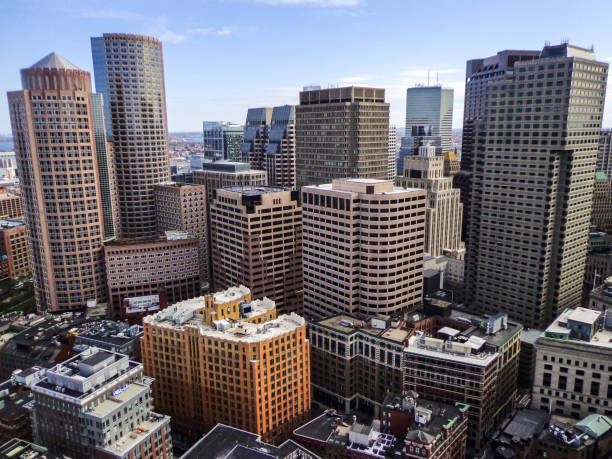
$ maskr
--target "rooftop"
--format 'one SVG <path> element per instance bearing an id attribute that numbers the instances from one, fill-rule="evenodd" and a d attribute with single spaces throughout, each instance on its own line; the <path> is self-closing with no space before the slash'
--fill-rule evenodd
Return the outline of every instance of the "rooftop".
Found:
<path id="1" fill-rule="evenodd" d="M 316 321 L 316 325 L 321 326 L 349 335 L 359 332 L 391 341 L 397 343 L 403 344 L 410 335 L 412 329 L 407 329 L 404 323 L 398 319 L 371 317 L 362 317 L 341 314 Z"/>
<path id="2" fill-rule="evenodd" d="M 61 457 L 54 454 L 49 453 L 47 448 L 26 441 L 18 438 L 13 438 L 1 446 L 0 447 L 0 458 L 5 459 L 58 459 Z"/>
<path id="3" fill-rule="evenodd" d="M 232 186 L 220 189 L 224 191 L 229 191 L 243 195 L 248 196 L 257 196 L 268 193 L 274 193 L 290 191 L 289 189 L 280 187 L 264 186 Z"/>
<path id="4" fill-rule="evenodd" d="M 395 186 L 393 181 L 378 179 L 356 178 L 345 178 L 343 179 L 336 179 L 331 183 L 315 185 L 310 185 L 303 188 L 306 189 L 319 189 L 332 191 L 336 192 L 353 194 L 357 193 L 364 194 L 396 194 L 410 192 L 422 191 L 421 189 L 415 188 L 406 188 Z"/>
<path id="5" fill-rule="evenodd" d="M 604 349 L 607 351 L 612 350 L 612 329 L 610 323 L 603 320 L 604 312 L 578 307 L 573 309 L 569 308 L 559 315 L 546 329 L 540 336 L 539 340 L 546 340 L 563 341 Z"/>
<path id="6" fill-rule="evenodd" d="M 278 446 L 270 445 L 262 442 L 259 435 L 222 424 L 218 424 L 197 442 L 183 455 L 180 459 L 199 459 L 204 457 L 212 459 L 254 459 L 258 458 L 265 459 L 283 459 L 289 457 L 295 457 L 296 452 L 301 452 L 304 459 L 317 459 L 318 456 L 290 440 L 285 442 Z"/>
<path id="7" fill-rule="evenodd" d="M 143 333 L 142 327 L 137 325 L 130 326 L 124 323 L 107 320 L 100 320 L 92 323 L 83 331 L 77 335 L 76 342 L 93 341 L 110 344 L 114 346 L 122 346 L 138 339 Z"/>
<path id="8" fill-rule="evenodd" d="M 31 66 L 30 69 L 40 68 L 53 69 L 76 70 L 81 70 L 66 59 L 58 54 L 54 52 L 52 52 Z"/>
<path id="9" fill-rule="evenodd" d="M 23 406 L 33 399 L 33 394 L 27 387 L 20 385 L 10 380 L 0 384 L 0 420 L 5 424 L 10 424 L 12 420 L 22 416 L 28 416 L 28 410 Z"/>
<path id="10" fill-rule="evenodd" d="M 0 230 L 2 230 L 21 226 L 25 226 L 25 225 L 24 221 L 14 220 L 8 220 L 2 219 L 4 220 L 0 220 Z M 0 194 L 0 199 L 1 199 L 5 198 L 1 195 Z"/>
<path id="11" fill-rule="evenodd" d="M 129 451 L 144 440 L 148 436 L 156 431 L 165 424 L 168 423 L 171 417 L 151 412 L 148 419 L 139 423 L 133 430 L 125 435 L 109 446 L 99 449 L 103 451 L 112 453 L 118 457 L 126 457 Z"/>

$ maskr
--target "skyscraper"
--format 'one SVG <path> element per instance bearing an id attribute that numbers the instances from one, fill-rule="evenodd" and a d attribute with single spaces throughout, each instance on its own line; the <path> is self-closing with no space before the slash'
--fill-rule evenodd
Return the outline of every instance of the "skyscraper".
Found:
<path id="1" fill-rule="evenodd" d="M 355 178 L 388 179 L 388 150 L 389 104 L 385 102 L 385 89 L 358 87 L 351 87 L 320 89 L 306 89 L 300 93 L 300 103 L 296 108 L 296 166 L 298 187 L 328 183 L 334 179 L 350 177 Z"/>
<path id="2" fill-rule="evenodd" d="M 276 187 L 296 188 L 295 129 L 295 107 L 291 105 L 284 105 L 271 108 L 254 108 L 248 110 L 247 116 L 245 137 L 242 150 L 242 160 L 250 164 L 253 169 L 264 170 L 268 173 L 268 185 Z"/>
<path id="3" fill-rule="evenodd" d="M 162 46 L 160 41 L 150 37 L 125 34 L 106 34 L 91 39 L 96 90 L 104 96 L 107 130 L 114 145 L 116 173 L 118 186 L 121 236 L 127 238 L 150 236 L 156 233 L 155 207 L 153 185 L 170 180 L 169 151 L 164 80 Z"/>
<path id="4" fill-rule="evenodd" d="M 332 184 L 302 187 L 304 290 L 304 311 L 306 316 L 316 318 L 342 313 L 350 314 L 359 313 L 371 315 L 397 313 L 414 309 L 422 297 L 425 214 L 425 190 L 394 187 L 393 181 L 368 179 L 337 179 Z"/>
<path id="5" fill-rule="evenodd" d="M 434 136 L 439 136 L 441 142 L 440 149 L 435 152 L 440 156 L 443 152 L 451 150 L 452 128 L 453 102 L 454 93 L 453 89 L 445 89 L 440 86 L 419 86 L 407 89 L 406 110 L 406 120 L 405 135 L 415 137 Z"/>
<path id="6" fill-rule="evenodd" d="M 600 138 L 600 143 L 597 164 L 597 172 L 604 172 L 608 178 L 612 177 L 612 130 L 602 130 Z"/>
<path id="7" fill-rule="evenodd" d="M 90 74 L 79 69 L 56 53 L 52 53 L 30 67 L 21 71 L 23 90 L 8 93 L 9 108 L 21 184 L 24 211 L 28 234 L 37 310 L 55 312 L 85 307 L 88 300 L 105 300 L 105 295 L 102 253 L 103 227 L 92 111 Z"/>
<path id="8" fill-rule="evenodd" d="M 461 161 L 460 172 L 453 177 L 454 186 L 461 189 L 461 200 L 464 206 L 462 234 L 467 235 L 467 222 L 469 218 L 471 179 L 470 173 L 474 140 L 474 122 L 484 116 L 489 89 L 490 82 L 503 80 L 507 74 L 513 72 L 515 62 L 527 61 L 537 59 L 540 53 L 539 51 L 511 51 L 507 50 L 499 52 L 495 55 L 490 57 L 468 60 L 466 66 L 465 93 L 463 123 Z"/>
<path id="9" fill-rule="evenodd" d="M 396 125 L 389 125 L 389 137 L 388 156 L 389 154 L 388 163 L 388 179 L 393 180 L 396 176 L 396 162 L 397 144 L 397 140 Z"/>
<path id="10" fill-rule="evenodd" d="M 119 236 L 120 232 L 119 223 L 120 223 L 118 203 L 118 192 L 115 168 L 114 148 L 112 143 L 107 140 L 107 131 L 105 123 L 104 106 L 103 94 L 91 94 L 94 133 L 98 166 L 98 171 L 100 186 L 100 197 L 102 205 L 104 228 L 104 238 L 109 239 Z"/>
<path id="11" fill-rule="evenodd" d="M 489 82 L 485 113 L 474 125 L 475 143 L 471 160 L 470 214 L 467 241 L 466 272 L 467 302 L 488 313 L 504 311 L 527 326 L 537 328 L 546 327 L 553 318 L 567 307 L 580 305 L 586 256 L 594 180 L 608 65 L 597 61 L 592 50 L 563 44 L 556 46 L 545 46 L 537 60 L 515 62 L 512 72 L 506 72 L 503 80 Z"/>
<path id="12" fill-rule="evenodd" d="M 214 198 L 210 205 L 211 245 L 213 272 L 213 282 L 216 290 L 227 288 L 235 285 L 246 285 L 257 298 L 267 297 L 275 301 L 277 309 L 282 313 L 294 312 L 302 314 L 303 277 L 302 272 L 302 220 L 297 191 L 271 187 L 236 186 L 215 190 Z"/>
<path id="13" fill-rule="evenodd" d="M 229 122 L 203 121 L 203 140 L 205 153 L 205 157 L 212 160 L 219 160 L 240 161 L 241 155 L 241 145 L 243 140 L 244 130 L 243 126 Z"/>
<path id="14" fill-rule="evenodd" d="M 407 188 L 419 188 L 427 190 L 427 200 L 425 234 L 425 252 L 434 257 L 442 255 L 444 249 L 453 250 L 462 249 L 461 234 L 462 212 L 463 207 L 460 201 L 460 191 L 452 187 L 452 179 L 443 175 L 444 161 L 443 156 L 435 156 L 435 148 L 428 146 L 422 146 L 419 156 L 409 156 L 404 159 L 405 169 L 404 175 L 396 177 L 396 185 Z"/>

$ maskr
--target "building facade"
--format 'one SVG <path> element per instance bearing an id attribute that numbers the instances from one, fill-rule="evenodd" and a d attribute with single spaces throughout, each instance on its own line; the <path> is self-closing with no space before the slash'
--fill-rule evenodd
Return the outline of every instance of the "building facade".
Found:
<path id="1" fill-rule="evenodd" d="M 59 55 L 53 53 L 21 72 L 23 90 L 8 93 L 8 99 L 20 179 L 37 308 L 42 311 L 56 312 L 81 308 L 90 300 L 105 300 L 106 294 L 104 286 L 102 256 L 103 224 L 92 114 L 90 74 L 79 69 Z M 56 121 L 61 112 L 63 123 Z"/>
<path id="2" fill-rule="evenodd" d="M 276 443 L 287 439 L 293 428 L 306 420 L 310 410 L 310 365 L 309 344 L 306 334 L 306 320 L 295 314 L 277 316 L 274 302 L 268 299 L 252 301 L 249 288 L 239 286 L 171 306 L 158 314 L 144 317 L 143 360 L 147 374 L 156 378 L 154 389 L 156 409 L 171 416 L 175 428 L 191 438 L 197 438 L 219 422 L 260 435 L 264 441 Z"/>
<path id="3" fill-rule="evenodd" d="M 608 316 L 607 320 L 604 312 L 579 307 L 574 309 L 567 309 L 553 322 L 537 340 L 535 344 L 536 353 L 535 378 L 532 390 L 532 407 L 546 410 L 553 413 L 574 418 L 581 418 L 594 413 L 612 415 L 612 366 L 612 324 Z"/>
<path id="4" fill-rule="evenodd" d="M 98 172 L 100 187 L 100 194 L 102 206 L 104 229 L 104 239 L 111 239 L 119 236 L 120 232 L 119 225 L 120 221 L 118 201 L 118 190 L 116 178 L 114 148 L 112 143 L 108 141 L 105 121 L 104 106 L 105 102 L 102 94 L 92 94 L 91 97 L 95 144 L 98 164 Z"/>
<path id="5" fill-rule="evenodd" d="M 391 180 L 395 179 L 396 173 L 396 167 L 397 145 L 397 131 L 395 125 L 389 125 L 389 148 L 388 152 L 389 156 L 388 163 L 388 179 Z"/>
<path id="6" fill-rule="evenodd" d="M 593 51 L 565 44 L 545 47 L 537 60 L 515 62 L 513 72 L 508 72 L 503 80 L 488 83 L 488 105 L 482 120 L 475 124 L 477 144 L 473 151 L 469 220 L 466 261 L 466 291 L 468 303 L 487 313 L 505 311 L 514 319 L 532 328 L 544 328 L 564 308 L 580 304 L 588 240 L 596 162 L 608 64 L 597 62 Z"/>
<path id="7" fill-rule="evenodd" d="M 95 348 L 89 348 L 73 358 L 48 370 L 44 379 L 33 386 L 34 402 L 31 411 L 32 425 L 35 442 L 45 445 L 51 452 L 77 458 L 127 458 L 150 457 L 158 459 L 172 459 L 172 442 L 170 430 L 170 418 L 153 412 L 151 390 L 152 378 L 143 375 L 143 365 L 130 360 L 124 355 Z"/>
<path id="8" fill-rule="evenodd" d="M 152 185 L 170 180 L 169 147 L 168 139 L 162 45 L 160 41 L 150 37 L 126 34 L 105 34 L 101 37 L 93 37 L 91 41 L 96 91 L 103 95 L 106 126 L 108 137 L 113 141 L 119 202 L 121 238 L 129 238 L 152 236 L 156 234 L 155 203 Z"/>
<path id="9" fill-rule="evenodd" d="M 442 155 L 443 152 L 451 151 L 452 142 L 452 122 L 454 90 L 442 88 L 441 86 L 419 86 L 407 89 L 406 100 L 406 116 L 405 135 L 414 137 L 431 136 L 439 136 L 441 143 L 439 149 L 436 149 L 436 155 Z"/>
<path id="10" fill-rule="evenodd" d="M 346 87 L 342 88 L 316 89 L 300 91 L 300 104 L 295 108 L 296 126 L 295 130 L 297 186 L 315 185 L 328 183 L 335 179 L 351 177 L 356 178 L 386 179 L 388 175 L 388 150 L 389 104 L 385 102 L 384 89 L 357 87 Z"/>
<path id="11" fill-rule="evenodd" d="M 203 135 L 204 153 L 205 157 L 214 161 L 219 160 L 240 161 L 241 153 L 241 146 L 244 134 L 244 127 L 235 123 L 225 122 L 203 121 Z"/>
<path id="12" fill-rule="evenodd" d="M 2 189 L 0 192 L 0 216 L 3 218 L 24 218 L 24 213 L 22 203 L 22 198 L 21 194 L 16 194 L 13 192 Z"/>
<path id="13" fill-rule="evenodd" d="M 433 148 L 421 147 L 420 151 L 423 155 L 404 157 L 404 176 L 397 177 L 395 182 L 398 186 L 406 188 L 418 188 L 425 189 L 427 193 L 426 206 L 425 245 L 425 252 L 434 257 L 442 255 L 445 250 L 457 250 L 462 248 L 461 230 L 463 206 L 460 201 L 460 190 L 453 188 L 452 179 L 444 176 L 444 160 L 442 156 L 435 156 L 431 155 Z"/>
<path id="14" fill-rule="evenodd" d="M 236 186 L 267 186 L 267 173 L 264 171 L 251 169 L 250 165 L 246 163 L 223 161 L 217 161 L 209 163 L 203 163 L 202 170 L 197 170 L 193 171 L 193 183 L 204 185 L 207 193 L 206 202 L 212 203 L 214 190 L 220 188 Z"/>
<path id="15" fill-rule="evenodd" d="M 591 222 L 591 226 L 595 226 L 600 230 L 609 232 L 612 231 L 612 179 L 603 172 L 598 171 L 595 175 L 592 205 Z"/>
<path id="16" fill-rule="evenodd" d="M 117 240 L 105 245 L 104 251 L 107 285 L 109 297 L 108 314 L 113 319 L 126 319 L 125 299 L 153 295 L 165 295 L 169 304 L 198 296 L 200 292 L 200 246 L 197 238 L 186 233 L 168 231 L 164 237 L 148 239 Z"/>
<path id="17" fill-rule="evenodd" d="M 225 289 L 235 285 L 246 285 L 257 298 L 268 298 L 275 301 L 277 310 L 281 313 L 295 312 L 302 315 L 303 303 L 302 243 L 302 218 L 297 191 L 271 187 L 229 187 L 215 190 L 215 197 L 210 207 L 212 263 L 215 268 L 213 272 L 213 282 L 216 290 Z"/>
<path id="18" fill-rule="evenodd" d="M 387 314 L 414 309 L 420 303 L 422 295 L 425 217 L 425 190 L 396 188 L 392 181 L 368 179 L 344 179 L 328 184 L 304 187 L 302 191 L 304 287 L 304 309 L 307 316 L 317 318 L 340 313 Z"/>
<path id="19" fill-rule="evenodd" d="M 605 173 L 608 178 L 612 177 L 612 130 L 602 130 L 600 137 L 599 150 L 597 160 L 597 171 Z"/>
<path id="20" fill-rule="evenodd" d="M 6 265 L 6 274 L 11 278 L 16 278 L 30 274 L 29 251 L 28 253 L 26 226 L 22 221 L 0 220 L 0 255 L 2 258 L 0 265 Z"/>
<path id="21" fill-rule="evenodd" d="M 206 189 L 205 185 L 199 185 L 169 182 L 155 185 L 154 190 L 156 208 L 157 230 L 161 235 L 167 231 L 177 230 L 186 232 L 198 239 L 200 256 L 200 272 L 202 282 L 209 283 L 209 276 L 208 235 Z"/>

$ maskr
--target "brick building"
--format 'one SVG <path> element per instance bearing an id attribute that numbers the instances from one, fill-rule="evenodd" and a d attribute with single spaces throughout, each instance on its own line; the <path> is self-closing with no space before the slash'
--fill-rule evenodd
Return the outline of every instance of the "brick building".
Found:
<path id="1" fill-rule="evenodd" d="M 29 274 L 30 272 L 29 254 L 27 242 L 26 226 L 22 221 L 4 220 L 0 220 L 0 257 L 1 255 L 0 265 L 6 265 L 6 275 L 11 278 L 17 278 Z"/>

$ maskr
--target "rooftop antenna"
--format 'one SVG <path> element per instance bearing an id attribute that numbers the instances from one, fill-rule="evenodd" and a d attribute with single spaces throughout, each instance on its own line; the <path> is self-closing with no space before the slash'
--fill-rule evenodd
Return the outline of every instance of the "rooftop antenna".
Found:
<path id="1" fill-rule="evenodd" d="M 428 70 L 427 85 L 428 87 L 430 84 L 430 71 Z"/>

